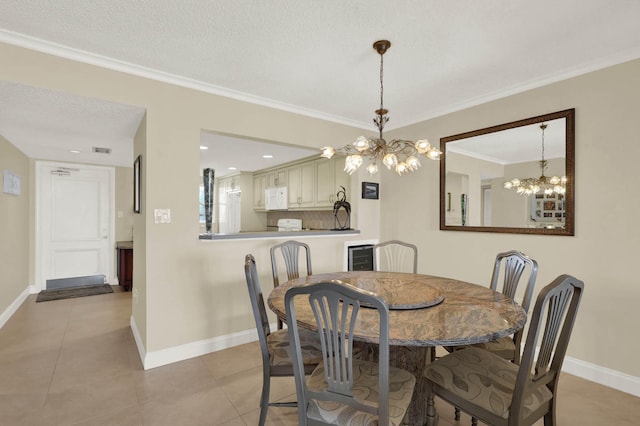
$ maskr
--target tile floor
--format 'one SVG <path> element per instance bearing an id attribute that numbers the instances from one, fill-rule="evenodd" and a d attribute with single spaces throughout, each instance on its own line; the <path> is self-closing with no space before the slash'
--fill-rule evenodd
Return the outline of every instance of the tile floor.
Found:
<path id="1" fill-rule="evenodd" d="M 106 425 L 120 426 L 157 425 L 218 425 L 233 426 L 256 425 L 259 414 L 258 404 L 262 380 L 258 343 L 252 343 L 146 371 L 142 368 L 129 325 L 131 294 L 117 291 L 112 294 L 65 300 L 35 303 L 35 296 L 31 295 L 0 331 L 0 425 L 71 425 L 75 426 Z M 636 425 L 640 420 L 640 399 L 569 375 L 561 377 L 558 425 Z M 273 379 L 272 400 L 290 400 L 295 398 L 294 380 L 286 378 Z M 267 425 L 296 425 L 296 409 L 271 407 Z M 470 425 L 469 417 L 464 416 L 458 424 L 453 419 L 453 408 L 439 401 L 440 425 Z"/>

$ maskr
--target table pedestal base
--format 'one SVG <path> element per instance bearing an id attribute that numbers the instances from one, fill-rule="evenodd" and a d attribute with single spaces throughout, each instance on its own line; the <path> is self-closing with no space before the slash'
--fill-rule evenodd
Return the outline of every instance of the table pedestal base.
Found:
<path id="1" fill-rule="evenodd" d="M 416 384 L 410 405 L 404 420 L 405 424 L 414 426 L 419 425 L 425 425 L 427 421 L 427 386 L 423 371 L 425 367 L 431 360 L 432 347 L 419 347 L 389 346 L 389 356 L 390 366 L 401 368 L 406 370 L 413 374 L 416 378 Z M 354 352 L 356 357 L 364 360 L 378 362 L 378 344 L 359 342 L 354 342 Z"/>

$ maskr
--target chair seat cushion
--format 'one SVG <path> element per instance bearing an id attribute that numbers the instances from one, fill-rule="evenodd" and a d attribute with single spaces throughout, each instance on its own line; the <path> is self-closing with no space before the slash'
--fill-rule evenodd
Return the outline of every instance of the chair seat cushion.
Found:
<path id="1" fill-rule="evenodd" d="M 506 360 L 514 360 L 515 350 L 515 345 L 512 336 L 506 336 L 496 340 L 470 345 L 454 347 L 444 347 L 449 353 L 471 347 L 483 349 L 488 351 Z"/>
<path id="2" fill-rule="evenodd" d="M 273 332 L 267 336 L 267 343 L 271 364 L 273 366 L 291 366 L 290 346 L 288 332 L 285 328 Z M 316 332 L 303 329 L 299 330 L 301 342 L 301 351 L 304 364 L 317 364 L 323 361 L 321 346 Z"/>
<path id="3" fill-rule="evenodd" d="M 472 403 L 501 417 L 507 419 L 516 382 L 519 366 L 491 353 L 479 348 L 468 348 L 456 351 L 441 358 L 426 367 L 424 374 L 426 378 L 441 387 Z M 524 398 L 524 416 L 526 416 L 553 398 L 550 390 L 545 386 L 540 386 Z"/>
<path id="4" fill-rule="evenodd" d="M 347 405 L 331 401 L 310 400 L 307 411 L 308 417 L 329 424 L 369 426 L 370 425 L 379 425 L 377 415 L 360 411 Z M 412 374 L 405 370 L 389 366 L 389 415 L 390 425 L 400 425 L 411 401 L 416 379 Z M 377 405 L 378 401 L 379 367 L 377 363 L 353 359 L 354 378 L 353 393 L 355 399 Z M 310 390 L 321 392 L 327 388 L 324 376 L 324 365 L 320 363 L 307 380 L 307 385 Z"/>

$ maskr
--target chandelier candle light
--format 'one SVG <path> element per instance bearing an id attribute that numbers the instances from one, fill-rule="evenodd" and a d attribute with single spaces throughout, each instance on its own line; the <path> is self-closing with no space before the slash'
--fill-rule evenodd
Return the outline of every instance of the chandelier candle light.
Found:
<path id="1" fill-rule="evenodd" d="M 393 169 L 399 175 L 417 170 L 420 166 L 419 157 L 422 155 L 431 160 L 439 160 L 441 153 L 437 148 L 431 146 L 427 139 L 422 139 L 415 142 L 399 139 L 394 139 L 388 142 L 383 137 L 383 129 L 389 118 L 387 116 L 388 110 L 383 107 L 383 55 L 390 48 L 391 44 L 388 40 L 378 40 L 372 46 L 380 54 L 380 108 L 375 111 L 376 116 L 373 120 L 379 131 L 379 136 L 368 138 L 364 136 L 358 137 L 355 142 L 338 149 L 329 146 L 322 148 L 322 157 L 330 158 L 337 152 L 346 155 L 344 172 L 351 174 L 363 164 L 365 157 L 371 161 L 366 168 L 368 173 L 372 175 L 378 172 L 378 161 L 382 162 L 389 170 Z"/>
<path id="2" fill-rule="evenodd" d="M 547 161 L 544 157 L 544 132 L 547 127 L 543 122 L 540 126 L 542 133 L 542 156 L 539 162 L 541 171 L 541 176 L 537 178 L 526 178 L 520 179 L 516 178 L 510 181 L 504 182 L 504 188 L 509 189 L 515 189 L 518 194 L 525 195 L 530 195 L 542 192 L 543 193 L 548 195 L 553 194 L 565 194 L 566 190 L 567 177 L 565 176 L 560 177 L 554 176 L 549 178 L 545 176 L 544 172 L 547 167 Z"/>

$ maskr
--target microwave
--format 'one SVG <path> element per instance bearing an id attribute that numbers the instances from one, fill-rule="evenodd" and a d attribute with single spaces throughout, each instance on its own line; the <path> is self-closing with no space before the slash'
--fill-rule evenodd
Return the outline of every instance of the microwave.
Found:
<path id="1" fill-rule="evenodd" d="M 287 187 L 273 187 L 265 189 L 265 210 L 288 210 L 288 191 Z"/>

